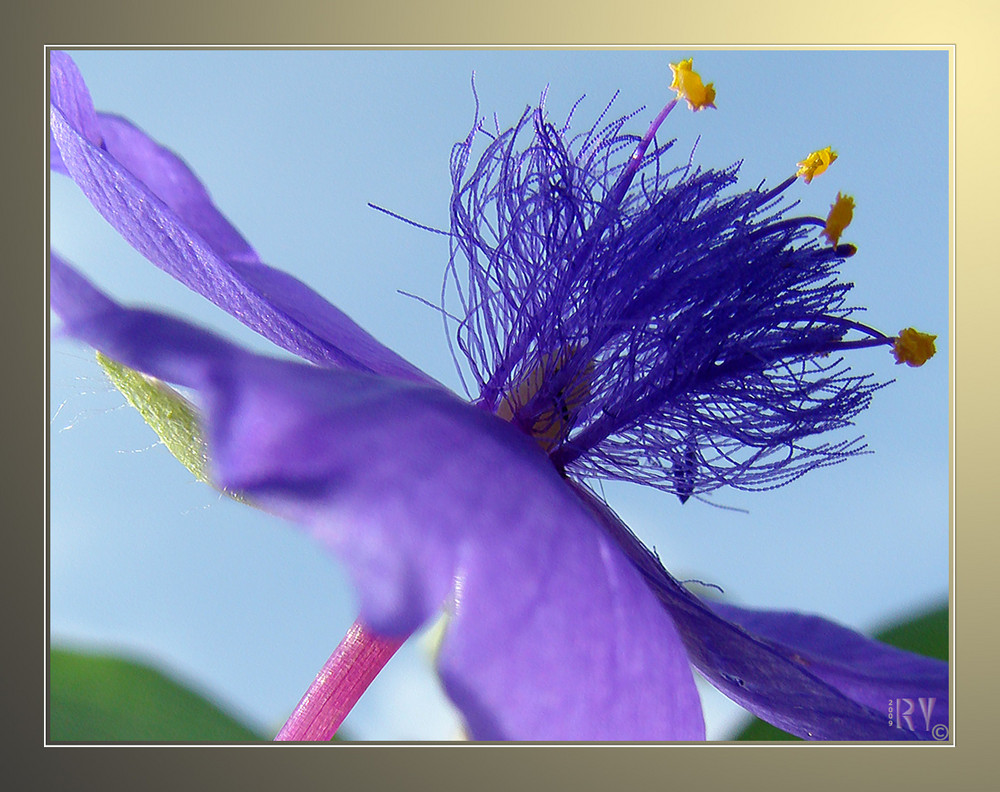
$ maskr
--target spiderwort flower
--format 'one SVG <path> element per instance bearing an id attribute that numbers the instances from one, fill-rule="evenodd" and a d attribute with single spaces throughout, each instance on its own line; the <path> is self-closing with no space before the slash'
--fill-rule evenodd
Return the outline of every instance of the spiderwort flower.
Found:
<path id="1" fill-rule="evenodd" d="M 819 246 L 813 236 L 824 220 L 789 216 L 780 199 L 800 173 L 772 188 L 730 193 L 736 170 L 668 169 L 655 133 L 681 98 L 694 109 L 713 106 L 714 94 L 686 61 L 672 67 L 677 94 L 640 138 L 625 131 L 631 115 L 574 136 L 548 122 L 543 107 L 529 109 L 512 129 L 494 135 L 479 126 L 453 150 L 449 281 L 457 291 L 454 337 L 475 382 L 469 405 L 379 343 L 304 284 L 262 263 L 181 160 L 120 117 L 96 113 L 83 80 L 67 55 L 51 54 L 52 167 L 74 179 L 101 214 L 148 259 L 312 366 L 265 358 L 169 316 L 120 306 L 55 254 L 51 258 L 51 302 L 66 332 L 145 374 L 192 389 L 199 395 L 214 482 L 303 525 L 347 564 L 359 593 L 362 628 L 388 649 L 444 607 L 450 618 L 438 662 L 443 685 L 476 739 L 701 739 L 705 734 L 690 664 L 747 709 L 794 733 L 819 739 L 899 739 L 925 736 L 888 727 L 882 702 L 895 697 L 936 697 L 935 724 L 947 718 L 947 665 L 886 647 L 816 617 L 706 605 L 677 582 L 583 481 L 604 476 L 649 484 L 685 498 L 726 486 L 767 488 L 860 451 L 858 442 L 812 443 L 811 438 L 849 424 L 879 386 L 844 369 L 837 353 L 860 346 L 910 346 L 854 321 L 835 273 L 852 246 Z M 343 672 L 336 653 L 307 698 L 324 701 L 330 676 Z M 315 736 L 293 718 L 283 737 Z M 486 135 L 486 152 L 470 167 L 473 144 Z"/>

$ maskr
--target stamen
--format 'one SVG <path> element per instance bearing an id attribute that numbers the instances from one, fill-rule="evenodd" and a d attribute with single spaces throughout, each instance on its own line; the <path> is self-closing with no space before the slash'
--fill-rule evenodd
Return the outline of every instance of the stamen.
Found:
<path id="1" fill-rule="evenodd" d="M 850 196 L 844 195 L 838 192 L 836 200 L 828 215 L 823 233 L 830 241 L 832 246 L 836 246 L 842 233 L 851 222 L 855 205 L 854 199 Z"/>
<path id="2" fill-rule="evenodd" d="M 679 95 L 667 104 L 656 117 L 630 156 L 626 166 L 611 189 L 602 205 L 601 211 L 588 230 L 588 235 L 592 240 L 604 232 L 608 219 L 619 206 L 630 186 L 657 131 L 680 99 L 685 99 L 692 111 L 698 111 L 707 107 L 715 108 L 714 101 L 716 94 L 713 84 L 704 85 L 699 74 L 691 69 L 694 59 L 690 58 L 675 64 L 669 64 L 673 75 L 673 83 L 668 87 Z M 589 255 L 590 244 L 584 248 Z"/>
<path id="3" fill-rule="evenodd" d="M 807 184 L 816 176 L 821 174 L 837 159 L 837 155 L 829 145 L 823 149 L 815 151 L 809 154 L 804 160 L 797 163 L 799 169 L 796 173 L 796 176 L 802 176 Z"/>
<path id="4" fill-rule="evenodd" d="M 696 112 L 708 107 L 715 108 L 714 101 L 716 94 L 713 83 L 704 85 L 699 74 L 692 69 L 693 58 L 688 58 L 676 64 L 669 64 L 673 75 L 673 81 L 669 89 L 676 91 L 679 99 L 686 99 L 691 110 Z"/>
<path id="5" fill-rule="evenodd" d="M 897 364 L 905 363 L 912 367 L 918 367 L 922 365 L 936 353 L 935 341 L 938 336 L 920 332 L 911 327 L 901 330 L 897 338 L 893 339 L 893 353 Z"/>

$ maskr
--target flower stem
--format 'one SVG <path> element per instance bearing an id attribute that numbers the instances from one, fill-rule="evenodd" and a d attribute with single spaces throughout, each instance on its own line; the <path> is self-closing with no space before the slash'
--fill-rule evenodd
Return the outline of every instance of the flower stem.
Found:
<path id="1" fill-rule="evenodd" d="M 274 741 L 330 741 L 345 718 L 367 688 L 408 636 L 388 638 L 377 635 L 364 626 L 359 620 L 353 624 L 337 648 L 316 677 L 288 720 L 276 736 Z"/>

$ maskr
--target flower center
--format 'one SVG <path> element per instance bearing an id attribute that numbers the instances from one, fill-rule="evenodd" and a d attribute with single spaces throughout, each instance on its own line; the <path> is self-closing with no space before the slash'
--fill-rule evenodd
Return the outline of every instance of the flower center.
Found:
<path id="1" fill-rule="evenodd" d="M 548 455 L 565 440 L 576 421 L 580 409 L 590 398 L 594 364 L 591 360 L 577 372 L 571 371 L 571 363 L 577 363 L 576 347 L 566 347 L 557 355 L 545 354 L 511 390 L 506 393 L 496 407 L 495 415 L 518 426 L 535 440 Z"/>
<path id="2" fill-rule="evenodd" d="M 466 387 L 475 402 L 534 439 L 558 471 L 583 478 L 618 479 L 656 486 L 685 498 L 729 485 L 745 489 L 769 489 L 796 478 L 810 468 L 834 463 L 864 450 L 861 439 L 810 443 L 811 436 L 848 427 L 881 385 L 850 373 L 839 352 L 888 345 L 899 363 L 919 365 L 934 353 L 933 337 L 904 330 L 895 338 L 855 321 L 845 299 L 852 285 L 840 280 L 839 265 L 857 249 L 840 241 L 854 213 L 854 199 L 840 192 L 827 217 L 794 216 L 784 194 L 801 178 L 806 184 L 829 169 L 838 156 L 831 146 L 811 153 L 778 186 L 735 190 L 738 167 L 702 170 L 689 162 L 672 168 L 661 159 L 671 145 L 656 142 L 657 131 L 682 100 L 695 110 L 714 106 L 715 91 L 684 61 L 672 65 L 676 98 L 664 105 L 641 138 L 625 131 L 633 113 L 606 124 L 604 115 L 580 136 L 547 122 L 542 105 L 525 112 L 513 128 L 495 135 L 477 125 L 453 153 L 450 258 L 444 288 L 453 285 L 461 310 L 445 314 L 478 388 Z M 481 129 L 490 139 L 476 165 L 470 163 L 473 137 Z M 456 268 L 460 258 L 469 262 L 467 278 Z M 821 228 L 825 244 L 814 238 Z"/>

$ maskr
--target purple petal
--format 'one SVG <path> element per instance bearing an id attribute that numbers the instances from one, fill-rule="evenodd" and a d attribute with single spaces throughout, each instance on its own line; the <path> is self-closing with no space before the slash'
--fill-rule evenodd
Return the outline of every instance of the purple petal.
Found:
<path id="1" fill-rule="evenodd" d="M 829 679 L 822 676 L 793 648 L 774 643 L 729 622 L 679 584 L 662 566 L 659 561 L 610 510 L 581 488 L 580 495 L 592 502 L 606 530 L 627 553 L 672 617 L 681 634 L 692 663 L 718 689 L 757 716 L 795 735 L 816 740 L 899 740 L 932 739 L 928 732 L 893 728 L 888 721 L 888 695 L 884 701 L 859 702 L 846 695 L 831 675 Z M 931 696 L 942 689 L 939 683 L 913 695 Z M 937 677 L 947 689 L 947 670 L 945 666 Z"/>
<path id="2" fill-rule="evenodd" d="M 494 524 L 505 541 L 485 537 L 469 546 L 461 561 L 456 612 L 439 659 L 439 671 L 451 698 L 459 705 L 474 736 L 517 735 L 518 739 L 575 740 L 704 740 L 704 725 L 688 659 L 670 618 L 662 611 L 639 575 L 560 480 L 540 487 L 540 482 L 551 475 L 551 468 L 516 470 L 503 461 L 505 470 L 498 473 L 491 465 L 498 457 L 483 459 L 471 473 L 492 481 L 491 501 L 514 513 L 497 513 Z M 510 503 L 510 492 L 518 492 L 516 503 Z"/>
<path id="3" fill-rule="evenodd" d="M 60 154 L 51 158 L 53 168 L 69 173 L 95 207 L 122 236 L 153 263 L 275 343 L 312 362 L 425 382 L 433 380 L 370 336 L 341 311 L 292 276 L 261 263 L 252 248 L 213 205 L 205 189 L 182 160 L 123 119 L 95 113 L 85 85 L 71 59 L 64 53 L 52 52 L 51 134 Z"/>
<path id="4" fill-rule="evenodd" d="M 173 152 L 161 146 L 126 119 L 113 115 L 101 113 L 98 118 L 104 142 L 103 148 L 126 170 L 167 206 L 180 221 L 204 240 L 218 257 L 229 263 L 240 262 L 260 262 L 256 252 L 214 205 L 206 189 L 186 164 Z"/>
<path id="5" fill-rule="evenodd" d="M 345 561 L 360 595 L 361 618 L 380 635 L 402 635 L 435 616 L 444 604 L 452 613 L 439 660 L 442 681 L 476 739 L 563 740 L 703 740 L 702 712 L 685 651 L 674 625 L 640 575 L 532 440 L 506 423 L 436 387 L 389 378 L 273 360 L 247 353 L 212 335 L 168 317 L 124 309 L 102 295 L 57 257 L 52 257 L 52 303 L 68 332 L 132 367 L 201 391 L 212 466 L 218 484 L 248 493 L 259 504 L 308 526 L 312 534 Z"/>
<path id="6" fill-rule="evenodd" d="M 58 107 L 64 118 L 86 141 L 98 147 L 102 146 L 102 137 L 96 113 L 88 89 L 71 57 L 65 52 L 53 51 L 50 55 L 50 100 L 53 107 Z"/>
<path id="7" fill-rule="evenodd" d="M 172 317 L 141 310 L 126 310 L 102 293 L 54 252 L 50 258 L 50 306 L 63 321 L 61 333 L 85 341 L 120 362 L 172 383 L 193 388 L 203 388 L 209 367 L 223 363 L 239 351 L 225 340 Z"/>
<path id="8" fill-rule="evenodd" d="M 51 170 L 68 176 L 69 174 L 64 165 L 57 145 L 54 136 L 50 133 L 50 144 L 49 149 L 50 153 L 49 160 Z"/>
<path id="9" fill-rule="evenodd" d="M 854 631 L 819 617 L 788 612 L 750 610 L 722 604 L 712 604 L 715 612 L 767 642 L 852 699 L 886 715 L 889 701 L 922 702 L 926 717 L 918 710 L 911 715 L 913 727 L 928 732 L 937 724 L 948 725 L 948 663 L 902 650 L 868 638 Z M 898 725 L 898 729 L 906 728 L 905 722 Z M 895 709 L 898 715 L 901 708 L 898 704 Z"/>

